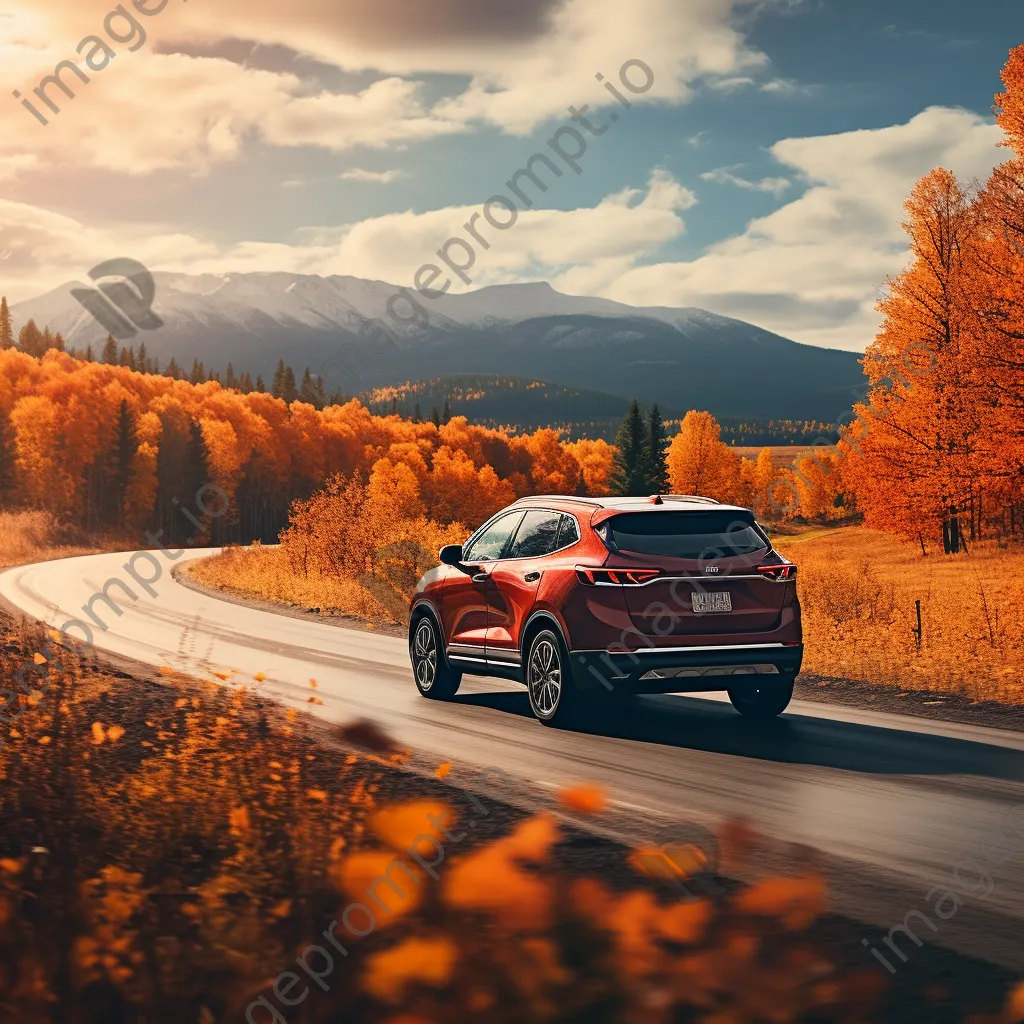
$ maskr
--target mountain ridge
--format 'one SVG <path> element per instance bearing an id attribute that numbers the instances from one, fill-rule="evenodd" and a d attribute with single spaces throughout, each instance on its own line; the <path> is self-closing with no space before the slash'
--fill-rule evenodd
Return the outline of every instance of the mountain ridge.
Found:
<path id="1" fill-rule="evenodd" d="M 493 286 L 421 303 L 428 313 L 428 324 L 398 324 L 387 312 L 388 303 L 399 290 L 392 284 L 342 275 L 318 276 L 280 271 L 190 275 L 156 271 L 153 310 L 165 325 L 158 330 L 140 332 L 134 340 L 164 364 L 173 356 L 185 368 L 198 358 L 208 369 L 233 367 L 268 377 L 279 359 L 324 377 L 328 390 L 355 394 L 377 386 L 453 373 L 497 373 L 543 380 L 681 407 L 706 408 L 719 415 L 832 420 L 850 407 L 854 390 L 863 380 L 857 354 L 801 344 L 748 323 L 694 307 L 633 307 L 604 298 L 566 295 L 545 282 Z M 61 332 L 68 346 L 99 349 L 107 333 L 71 294 L 74 282 L 11 308 L 15 331 L 32 317 L 39 327 Z M 338 351 L 356 352 L 358 331 L 370 319 L 382 319 L 395 336 L 395 351 L 339 368 Z"/>

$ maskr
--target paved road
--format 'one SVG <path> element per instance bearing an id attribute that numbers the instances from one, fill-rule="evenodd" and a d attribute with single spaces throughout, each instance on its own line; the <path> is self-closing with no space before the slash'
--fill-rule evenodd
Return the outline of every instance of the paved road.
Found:
<path id="1" fill-rule="evenodd" d="M 498 766 L 516 778 L 526 795 L 585 779 L 606 785 L 618 805 L 612 820 L 635 839 L 647 838 L 668 821 L 679 819 L 706 823 L 740 815 L 781 840 L 808 844 L 823 852 L 837 909 L 868 923 L 864 934 L 874 942 L 911 909 L 934 913 L 924 897 L 932 887 L 950 881 L 956 862 L 978 853 L 979 841 L 1015 804 L 1023 807 L 1018 819 L 1024 835 L 1024 735 L 797 701 L 780 721 L 764 726 L 742 720 L 721 698 L 643 697 L 635 714 L 592 733 L 559 732 L 532 720 L 523 688 L 497 681 L 468 677 L 454 703 L 442 705 L 419 698 L 412 682 L 405 642 L 400 639 L 262 611 L 197 593 L 173 580 L 165 555 L 137 556 L 133 567 L 144 580 L 159 576 L 146 592 L 124 570 L 130 554 L 107 554 L 36 564 L 0 573 L 0 597 L 34 618 L 60 628 L 71 618 L 86 618 L 82 607 L 114 577 L 130 585 L 135 601 L 115 586 L 109 591 L 124 610 L 119 617 L 100 601 L 92 606 L 107 628 L 93 627 L 96 649 L 153 666 L 167 666 L 201 677 L 235 670 L 234 681 L 263 672 L 265 692 L 335 722 L 371 716 L 407 746 L 463 766 Z M 1024 915 L 1024 841 L 1013 858 L 992 871 L 993 889 L 986 899 L 966 894 L 962 908 L 933 935 L 918 926 L 925 939 L 1024 972 L 1024 946 L 1018 941 Z M 316 679 L 323 707 L 308 706 L 310 677 Z M 959 893 L 974 885 L 975 874 L 964 864 Z M 194 551 L 180 558 L 178 564 L 210 552 Z M 910 958 L 928 956 L 929 944 Z"/>

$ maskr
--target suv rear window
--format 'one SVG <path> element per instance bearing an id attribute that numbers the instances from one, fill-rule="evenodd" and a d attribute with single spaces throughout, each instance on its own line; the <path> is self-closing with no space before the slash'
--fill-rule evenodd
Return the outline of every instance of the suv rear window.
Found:
<path id="1" fill-rule="evenodd" d="M 745 555 L 770 547 L 770 543 L 756 526 L 751 513 L 740 511 L 660 511 L 618 514 L 606 521 L 603 533 L 607 544 L 612 550 L 658 556 L 699 559 Z"/>

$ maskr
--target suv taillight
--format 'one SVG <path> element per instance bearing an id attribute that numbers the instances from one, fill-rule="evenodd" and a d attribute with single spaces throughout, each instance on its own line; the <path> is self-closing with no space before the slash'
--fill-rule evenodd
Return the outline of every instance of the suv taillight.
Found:
<path id="1" fill-rule="evenodd" d="M 588 585 L 641 585 L 657 578 L 662 570 L 656 569 L 612 569 L 577 565 L 575 568 L 576 574 L 581 583 Z"/>
<path id="2" fill-rule="evenodd" d="M 783 582 L 795 579 L 797 571 L 796 565 L 792 564 L 784 564 L 782 565 L 775 565 L 759 566 L 757 570 L 759 574 L 774 581 Z"/>

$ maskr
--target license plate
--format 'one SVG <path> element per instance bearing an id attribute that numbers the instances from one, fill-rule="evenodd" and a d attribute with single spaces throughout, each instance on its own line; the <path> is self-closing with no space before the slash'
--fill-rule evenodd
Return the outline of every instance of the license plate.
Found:
<path id="1" fill-rule="evenodd" d="M 701 593 L 695 592 L 692 596 L 692 603 L 693 611 L 698 614 L 732 612 L 731 596 L 729 592 L 715 592 Z"/>

